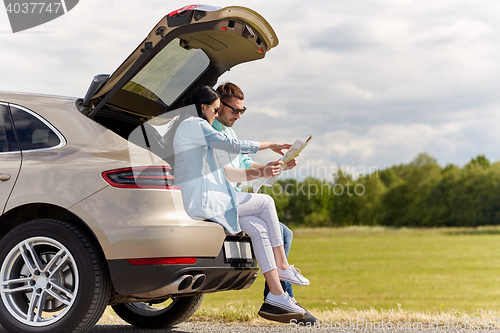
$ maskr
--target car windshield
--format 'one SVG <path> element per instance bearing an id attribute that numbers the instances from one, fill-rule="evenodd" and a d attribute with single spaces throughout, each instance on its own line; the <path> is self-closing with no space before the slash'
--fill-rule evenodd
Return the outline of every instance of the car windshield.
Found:
<path id="1" fill-rule="evenodd" d="M 210 61 L 207 55 L 201 49 L 186 49 L 180 46 L 180 40 L 177 38 L 173 40 L 156 55 L 154 59 L 147 64 L 136 76 L 121 89 L 123 89 L 167 106 L 172 104 L 209 66 Z"/>

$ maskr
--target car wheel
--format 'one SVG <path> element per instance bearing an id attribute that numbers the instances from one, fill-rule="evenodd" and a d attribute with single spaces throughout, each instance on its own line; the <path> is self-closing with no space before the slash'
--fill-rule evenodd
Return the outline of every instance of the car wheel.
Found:
<path id="1" fill-rule="evenodd" d="M 185 321 L 191 317 L 200 306 L 204 298 L 204 294 L 200 294 L 196 296 L 168 298 L 170 299 L 153 302 L 143 302 L 119 304 L 112 307 L 118 316 L 130 324 L 142 328 L 161 328 L 170 327 Z"/>
<path id="2" fill-rule="evenodd" d="M 84 332 L 93 326 L 100 318 L 107 304 L 109 292 L 109 278 L 103 261 L 84 232 L 71 223 L 53 220 L 33 220 L 17 227 L 4 236 L 0 242 L 0 323 L 6 330 L 17 333 L 28 332 L 58 333 L 63 332 Z"/>

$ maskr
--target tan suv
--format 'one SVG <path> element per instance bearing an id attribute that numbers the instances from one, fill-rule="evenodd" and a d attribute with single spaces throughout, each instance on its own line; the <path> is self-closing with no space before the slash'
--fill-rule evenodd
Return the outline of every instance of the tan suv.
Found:
<path id="1" fill-rule="evenodd" d="M 250 246 L 250 239 L 244 235 L 227 235 L 222 227 L 215 223 L 191 219 L 184 211 L 180 190 L 172 184 L 175 173 L 183 170 L 171 170 L 168 153 L 169 139 L 159 134 L 147 121 L 181 107 L 192 90 L 200 84 L 215 84 L 219 76 L 237 64 L 262 58 L 278 41 L 273 29 L 258 13 L 243 7 L 196 6 L 186 6 L 165 16 L 113 75 L 96 75 L 84 99 L 14 93 L 0 93 L 0 298 L 0 324 L 10 332 L 83 332 L 95 325 L 108 303 L 126 321 L 138 327 L 151 328 L 168 327 L 186 320 L 198 309 L 205 293 L 248 288 L 255 280 L 258 268 Z"/>

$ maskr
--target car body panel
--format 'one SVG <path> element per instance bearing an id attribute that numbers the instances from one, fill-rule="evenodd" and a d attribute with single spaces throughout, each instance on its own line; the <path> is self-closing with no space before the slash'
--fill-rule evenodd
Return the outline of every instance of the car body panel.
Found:
<path id="1" fill-rule="evenodd" d="M 123 259 L 169 257 L 216 257 L 221 249 L 223 241 L 226 235 L 222 226 L 212 222 L 208 222 L 192 219 L 186 214 L 183 205 L 180 190 L 124 189 L 109 186 L 73 206 L 69 209 L 89 224 L 95 232 L 107 259 Z"/>
<path id="2" fill-rule="evenodd" d="M 12 153 L 0 153 L 0 176 L 6 176 L 10 178 L 5 180 L 0 180 L 0 212 L 3 213 L 6 203 L 11 193 L 13 187 L 16 182 L 17 176 L 19 172 L 21 165 L 21 152 L 14 152 Z"/>

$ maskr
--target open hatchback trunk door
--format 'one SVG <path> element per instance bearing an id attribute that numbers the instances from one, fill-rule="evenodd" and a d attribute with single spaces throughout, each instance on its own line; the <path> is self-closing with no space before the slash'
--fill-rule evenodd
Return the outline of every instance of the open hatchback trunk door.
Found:
<path id="1" fill-rule="evenodd" d="M 137 126 L 152 118 L 181 106 L 193 89 L 202 84 L 213 85 L 223 73 L 238 64 L 263 58 L 267 52 L 278 44 L 278 38 L 269 23 L 256 12 L 247 8 L 235 6 L 222 8 L 202 5 L 191 5 L 172 12 L 163 18 L 133 52 L 112 75 L 96 75 L 85 98 L 78 102 L 80 111 L 121 135 L 125 137 Z M 120 126 L 116 126 L 116 121 L 120 119 Z"/>

